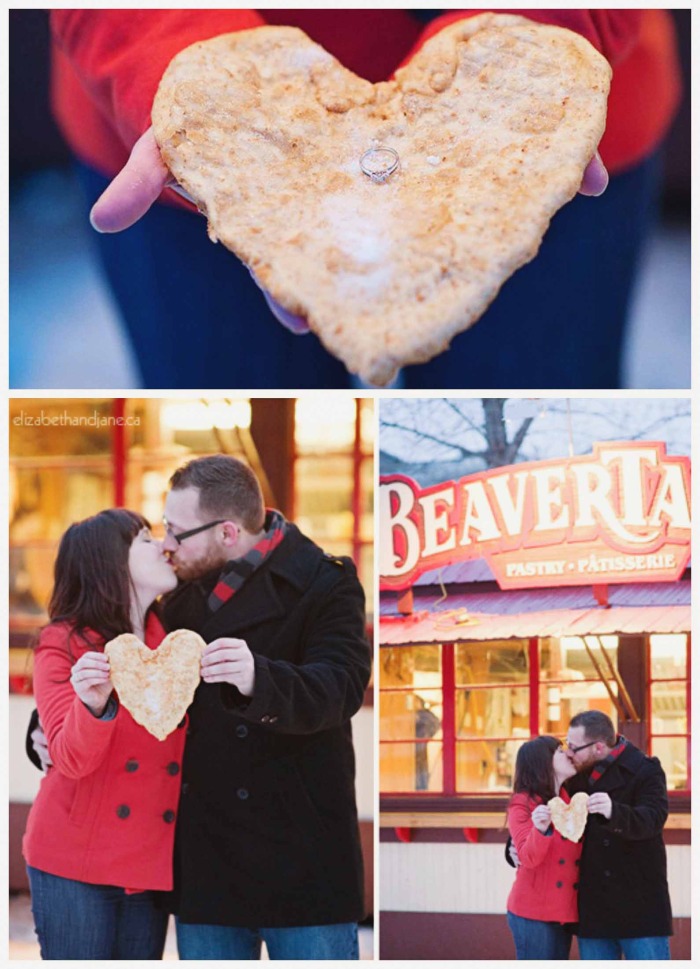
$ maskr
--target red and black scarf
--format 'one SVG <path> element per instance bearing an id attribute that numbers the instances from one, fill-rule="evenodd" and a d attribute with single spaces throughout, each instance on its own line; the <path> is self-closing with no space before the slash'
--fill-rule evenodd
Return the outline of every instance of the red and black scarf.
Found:
<path id="1" fill-rule="evenodd" d="M 624 750 L 627 745 L 627 740 L 621 735 L 619 735 L 615 746 L 604 759 L 595 764 L 589 776 L 589 786 L 593 786 L 603 775 L 607 769 L 611 766 Z"/>
<path id="2" fill-rule="evenodd" d="M 267 509 L 263 537 L 247 554 L 226 564 L 208 600 L 209 609 L 214 612 L 230 599 L 281 542 L 286 534 L 287 522 L 281 513 L 273 509 Z"/>

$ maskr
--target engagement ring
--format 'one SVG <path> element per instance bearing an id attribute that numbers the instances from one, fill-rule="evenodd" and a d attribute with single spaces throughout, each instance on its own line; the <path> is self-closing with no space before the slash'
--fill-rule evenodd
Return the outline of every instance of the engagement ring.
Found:
<path id="1" fill-rule="evenodd" d="M 385 182 L 399 167 L 399 155 L 393 148 L 381 146 L 367 150 L 361 157 L 359 164 L 363 173 L 373 181 L 379 183 Z"/>

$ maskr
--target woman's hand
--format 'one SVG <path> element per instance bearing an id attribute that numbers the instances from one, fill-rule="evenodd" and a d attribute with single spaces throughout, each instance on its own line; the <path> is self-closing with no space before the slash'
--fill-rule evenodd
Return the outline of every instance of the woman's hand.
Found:
<path id="1" fill-rule="evenodd" d="M 551 823 L 551 812 L 549 806 L 542 804 L 536 807 L 533 811 L 531 817 L 533 824 L 537 830 L 545 835 Z"/>
<path id="2" fill-rule="evenodd" d="M 109 662 L 103 653 L 93 651 L 84 653 L 72 668 L 70 681 L 78 697 L 96 717 L 100 717 L 104 711 L 113 689 L 110 677 L 110 669 Z"/>

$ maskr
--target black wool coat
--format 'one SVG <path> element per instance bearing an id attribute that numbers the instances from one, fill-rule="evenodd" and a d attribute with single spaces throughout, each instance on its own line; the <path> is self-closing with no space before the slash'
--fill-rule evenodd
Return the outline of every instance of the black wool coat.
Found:
<path id="1" fill-rule="evenodd" d="M 593 785 L 589 786 L 588 775 L 577 775 L 567 786 L 571 791 L 584 790 L 590 793 L 605 791 L 610 795 L 613 807 L 610 821 L 599 814 L 589 815 L 583 841 L 579 885 L 579 936 L 590 938 L 634 938 L 672 935 L 672 919 L 667 880 L 666 854 L 662 832 L 668 813 L 666 777 L 658 759 L 646 756 L 629 742 L 624 751 Z"/>
<path id="2" fill-rule="evenodd" d="M 223 636 L 245 639 L 255 658 L 255 690 L 250 700 L 229 684 L 200 684 L 190 709 L 176 837 L 174 909 L 184 922 L 254 927 L 296 926 L 355 921 L 363 917 L 363 871 L 354 788 L 355 764 L 350 718 L 361 706 L 372 660 L 365 633 L 364 595 L 351 560 L 328 557 L 292 524 L 282 542 L 236 594 L 213 613 L 206 602 L 217 576 L 179 587 L 163 606 L 166 628 L 193 628 L 208 642 Z"/>

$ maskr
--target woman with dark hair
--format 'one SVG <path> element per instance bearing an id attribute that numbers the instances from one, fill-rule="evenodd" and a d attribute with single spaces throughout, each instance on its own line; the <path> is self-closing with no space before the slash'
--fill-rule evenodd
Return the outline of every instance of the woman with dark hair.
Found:
<path id="1" fill-rule="evenodd" d="M 569 959 L 573 925 L 578 919 L 577 893 L 578 883 L 578 866 L 582 844 L 569 841 L 553 828 L 548 800 L 558 795 L 568 803 L 569 797 L 563 785 L 576 771 L 559 740 L 550 736 L 541 736 L 525 743 L 519 749 L 516 760 L 514 790 L 508 809 L 508 828 L 519 858 L 516 878 L 507 902 L 507 918 L 514 938 L 517 959 Z"/>
<path id="2" fill-rule="evenodd" d="M 177 729 L 161 743 L 135 722 L 113 692 L 109 663 L 102 650 L 107 641 L 123 633 L 133 633 L 154 649 L 165 635 L 153 605 L 158 596 L 173 589 L 178 582 L 160 544 L 151 538 L 148 521 L 131 511 L 108 510 L 70 527 L 62 537 L 56 561 L 54 589 L 49 606 L 50 623 L 41 631 L 34 662 L 34 693 L 52 762 L 30 812 L 23 847 L 31 887 L 32 907 L 43 959 L 162 959 L 168 914 L 158 906 L 158 892 L 172 889 L 172 857 L 185 729 Z"/>

